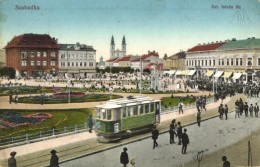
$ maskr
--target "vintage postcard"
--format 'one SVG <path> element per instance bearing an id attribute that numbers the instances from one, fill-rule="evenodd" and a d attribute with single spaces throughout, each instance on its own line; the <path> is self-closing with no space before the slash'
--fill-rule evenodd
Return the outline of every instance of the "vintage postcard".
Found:
<path id="1" fill-rule="evenodd" d="M 260 100 L 260 0 L 124 0 L 0 0 L 0 167 L 7 167 L 121 167 L 201 167 L 260 166 L 260 120 L 258 116 Z"/>

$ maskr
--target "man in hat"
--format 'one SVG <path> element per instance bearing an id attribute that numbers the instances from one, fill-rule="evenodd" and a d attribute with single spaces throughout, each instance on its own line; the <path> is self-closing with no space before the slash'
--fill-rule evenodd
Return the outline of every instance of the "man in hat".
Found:
<path id="1" fill-rule="evenodd" d="M 8 160 L 8 167 L 17 167 L 16 160 L 15 158 L 14 158 L 16 154 L 17 153 L 13 151 L 13 152 L 10 153 L 10 157 L 11 156 Z"/>
<path id="2" fill-rule="evenodd" d="M 189 143 L 189 141 L 190 143 L 189 138 L 187 134 L 186 135 L 187 129 L 184 129 L 184 133 L 182 135 L 182 154 L 186 154 L 187 146 Z"/>
<path id="3" fill-rule="evenodd" d="M 128 154 L 127 151 L 126 153 L 127 149 L 125 146 L 123 149 L 124 150 L 121 154 L 120 159 L 120 163 L 123 164 L 124 167 L 126 167 L 129 162 Z"/>
<path id="4" fill-rule="evenodd" d="M 49 167 L 59 167 L 59 158 L 56 154 L 57 151 L 55 150 L 53 150 L 49 153 L 53 154 L 51 156 L 50 163 Z"/>
<path id="5" fill-rule="evenodd" d="M 92 133 L 93 125 L 94 125 L 93 116 L 91 114 L 88 119 L 89 131 L 89 133 Z"/>
<path id="6" fill-rule="evenodd" d="M 154 126 L 152 132 L 153 145 L 153 149 L 158 146 L 158 144 L 156 140 L 158 139 L 159 133 L 159 132 L 156 128 L 156 126 Z"/>
<path id="7" fill-rule="evenodd" d="M 230 167 L 230 163 L 231 162 L 227 161 L 227 157 L 226 156 L 222 156 L 223 166 L 221 167 Z"/>

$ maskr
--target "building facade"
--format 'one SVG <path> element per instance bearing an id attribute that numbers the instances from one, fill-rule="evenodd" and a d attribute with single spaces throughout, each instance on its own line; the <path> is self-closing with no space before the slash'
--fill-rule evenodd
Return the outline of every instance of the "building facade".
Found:
<path id="1" fill-rule="evenodd" d="M 23 35 L 16 36 L 4 47 L 6 55 L 6 67 L 13 67 L 16 71 L 16 77 L 42 77 L 55 76 L 59 73 L 58 62 L 58 49 L 59 47 L 57 43 L 57 39 L 53 38 L 46 34 L 21 34 Z"/>
<path id="2" fill-rule="evenodd" d="M 110 46 L 110 59 L 124 57 L 126 54 L 126 43 L 125 36 L 123 36 L 121 47 L 121 50 L 117 49 L 115 49 L 115 45 L 114 38 L 112 35 Z"/>
<path id="3" fill-rule="evenodd" d="M 75 44 L 59 44 L 59 76 L 62 77 L 69 78 L 73 78 L 77 77 L 86 78 L 89 74 L 91 75 L 95 73 L 96 71 L 96 51 L 92 46 L 88 46 L 84 44 L 77 43 Z"/>
<path id="4" fill-rule="evenodd" d="M 185 68 L 185 63 L 186 53 L 182 51 L 179 52 L 169 57 L 165 60 L 164 61 L 164 69 L 169 70 L 177 70 Z"/>

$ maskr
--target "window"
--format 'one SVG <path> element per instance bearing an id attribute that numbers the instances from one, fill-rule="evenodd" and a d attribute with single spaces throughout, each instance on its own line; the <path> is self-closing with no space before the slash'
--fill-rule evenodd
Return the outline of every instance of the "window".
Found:
<path id="1" fill-rule="evenodd" d="M 47 57 L 47 52 L 45 50 L 43 53 L 43 57 Z"/>
<path id="2" fill-rule="evenodd" d="M 111 120 L 112 117 L 111 110 L 107 110 L 107 120 Z"/>
<path id="3" fill-rule="evenodd" d="M 193 59 L 192 62 L 192 67 L 194 63 L 193 64 Z"/>
<path id="4" fill-rule="evenodd" d="M 37 57 L 40 57 L 41 55 L 41 53 L 39 52 L 37 52 Z"/>
<path id="5" fill-rule="evenodd" d="M 149 104 L 145 104 L 145 113 L 149 113 Z"/>
<path id="6" fill-rule="evenodd" d="M 138 115 L 138 106 L 133 106 L 133 109 L 134 115 Z"/>
<path id="7" fill-rule="evenodd" d="M 217 65 L 216 64 L 215 60 L 213 60 L 213 66 Z"/>
<path id="8" fill-rule="evenodd" d="M 41 64 L 41 62 L 39 61 L 37 61 L 37 66 L 40 66 Z"/>
<path id="9" fill-rule="evenodd" d="M 202 66 L 204 66 L 204 60 L 202 60 L 201 63 Z"/>
<path id="10" fill-rule="evenodd" d="M 68 62 L 67 65 L 70 66 L 70 62 Z"/>
<path id="11" fill-rule="evenodd" d="M 234 65 L 233 58 L 231 58 L 230 61 L 230 65 L 233 66 Z"/>
<path id="12" fill-rule="evenodd" d="M 229 59 L 227 57 L 227 66 L 229 66 Z"/>
<path id="13" fill-rule="evenodd" d="M 82 62 L 80 62 L 80 66 L 82 66 Z"/>
<path id="14" fill-rule="evenodd" d="M 240 66 L 244 65 L 243 64 L 243 58 L 240 58 Z"/>
<path id="15" fill-rule="evenodd" d="M 27 59 L 27 52 L 25 51 L 21 51 L 21 59 Z"/>
<path id="16" fill-rule="evenodd" d="M 224 59 L 222 59 L 222 66 L 224 66 Z"/>
<path id="17" fill-rule="evenodd" d="M 47 61 L 43 61 L 43 66 L 47 66 Z"/>
<path id="18" fill-rule="evenodd" d="M 89 62 L 89 66 L 92 67 L 93 67 L 93 62 Z"/>
<path id="19" fill-rule="evenodd" d="M 239 64 L 239 58 L 236 58 L 236 66 L 240 65 Z"/>
<path id="20" fill-rule="evenodd" d="M 258 58 L 258 66 L 260 66 L 260 58 Z"/>
<path id="21" fill-rule="evenodd" d="M 252 58 L 247 58 L 247 66 L 251 67 L 252 65 Z"/>
<path id="22" fill-rule="evenodd" d="M 34 55 L 34 51 L 31 51 L 31 57 L 32 57 L 36 56 Z"/>
<path id="23" fill-rule="evenodd" d="M 72 62 L 72 66 L 74 66 L 74 62 Z"/>
<path id="24" fill-rule="evenodd" d="M 211 62 L 212 63 L 210 59 L 209 61 L 209 66 L 211 66 Z"/>
<path id="25" fill-rule="evenodd" d="M 78 66 L 78 62 L 76 62 L 76 68 Z"/>
<path id="26" fill-rule="evenodd" d="M 51 52 L 51 57 L 56 57 L 56 56 L 55 52 Z"/>
<path id="27" fill-rule="evenodd" d="M 55 66 L 56 62 L 55 61 L 51 61 L 51 66 Z"/>
<path id="28" fill-rule="evenodd" d="M 32 62 L 31 60 L 31 66 L 34 66 L 35 65 L 33 60 Z"/>
<path id="29" fill-rule="evenodd" d="M 85 68 L 87 63 L 85 62 L 84 62 L 84 63 Z"/>
<path id="30" fill-rule="evenodd" d="M 205 66 L 207 66 L 208 62 L 208 60 L 205 60 Z"/>
<path id="31" fill-rule="evenodd" d="M 140 114 L 143 114 L 144 112 L 144 106 L 143 105 L 139 105 L 140 110 Z"/>
<path id="32" fill-rule="evenodd" d="M 151 112 L 154 112 L 155 106 L 154 108 L 154 103 L 151 103 Z"/>
<path id="33" fill-rule="evenodd" d="M 197 60 L 195 60 L 195 66 L 197 66 Z"/>
<path id="34" fill-rule="evenodd" d="M 22 65 L 21 63 L 22 66 L 27 66 L 27 61 L 22 61 Z"/>
<path id="35" fill-rule="evenodd" d="M 219 58 L 218 60 L 218 64 L 220 67 L 220 64 L 221 60 Z"/>
<path id="36" fill-rule="evenodd" d="M 123 118 L 127 116 L 126 113 L 127 113 L 126 108 L 122 108 L 122 116 Z M 128 109 L 129 109 L 129 108 L 128 107 Z"/>

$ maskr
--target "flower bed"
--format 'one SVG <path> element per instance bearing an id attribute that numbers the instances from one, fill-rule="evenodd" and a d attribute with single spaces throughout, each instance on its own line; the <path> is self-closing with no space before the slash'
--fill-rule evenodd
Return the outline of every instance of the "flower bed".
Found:
<path id="1" fill-rule="evenodd" d="M 0 118 L 0 122 L 1 126 L 0 129 L 3 128 L 11 128 L 28 125 L 32 125 L 39 124 L 48 119 L 52 118 L 52 115 L 48 113 L 39 113 L 23 116 L 18 113 L 5 112 Z"/>
<path id="2" fill-rule="evenodd" d="M 85 93 L 77 92 L 70 92 L 70 98 L 78 98 L 86 96 L 86 94 Z M 54 98 L 68 98 L 68 93 L 56 93 L 51 96 Z"/>

